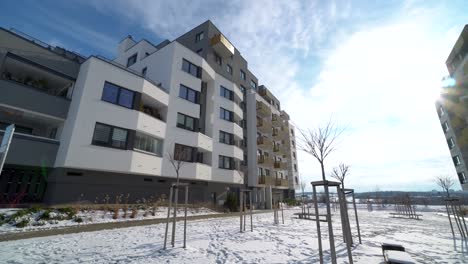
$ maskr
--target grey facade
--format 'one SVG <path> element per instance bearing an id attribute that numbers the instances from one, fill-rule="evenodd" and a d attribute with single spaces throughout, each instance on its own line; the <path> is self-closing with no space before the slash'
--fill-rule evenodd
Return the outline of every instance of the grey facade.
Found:
<path id="1" fill-rule="evenodd" d="M 436 103 L 436 107 L 443 131 L 445 135 L 452 158 L 461 186 L 463 190 L 468 190 L 468 98 L 468 25 L 465 26 L 461 34 L 454 46 L 446 62 L 447 68 L 450 74 L 450 78 L 455 83 L 443 88 L 440 98 Z"/>

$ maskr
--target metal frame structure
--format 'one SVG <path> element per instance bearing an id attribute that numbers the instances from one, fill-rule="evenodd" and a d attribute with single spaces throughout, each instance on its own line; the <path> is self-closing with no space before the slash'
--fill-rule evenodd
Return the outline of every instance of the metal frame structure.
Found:
<path id="1" fill-rule="evenodd" d="M 280 198 L 281 198 L 281 192 L 277 192 L 275 193 L 274 194 L 273 201 L 273 205 L 274 223 L 275 225 L 279 224 L 279 210 L 281 210 L 282 222 L 283 225 L 284 223 L 284 217 L 283 202 Z M 274 199 L 275 195 L 276 197 L 280 197 L 278 199 Z"/>
<path id="2" fill-rule="evenodd" d="M 178 192 L 178 187 L 185 187 L 185 192 L 184 215 L 184 225 L 183 244 L 183 248 L 186 248 L 186 237 L 187 217 L 188 195 L 189 183 L 178 183 L 180 184 L 173 183 L 170 188 L 169 202 L 167 216 L 163 249 L 166 249 L 168 230 L 170 219 L 170 214 L 172 209 L 174 210 L 173 215 L 173 223 L 172 227 L 171 244 L 173 248 L 175 245 L 176 221 L 176 212 L 177 208 Z M 176 206 L 172 207 L 172 199 L 176 205 Z"/>
<path id="3" fill-rule="evenodd" d="M 466 224 L 465 219 L 462 213 L 461 202 L 459 198 L 458 198 L 452 197 L 454 198 L 449 198 L 445 199 L 445 203 L 448 217 L 453 237 L 455 238 L 455 233 L 452 222 L 451 215 L 453 216 L 455 222 L 462 239 L 467 239 L 468 237 L 468 229 Z"/>
<path id="4" fill-rule="evenodd" d="M 315 181 L 311 182 L 313 190 L 313 197 L 315 210 L 317 230 L 319 250 L 320 263 L 324 264 L 321 230 L 319 218 L 319 212 L 317 196 L 317 190 L 316 190 L 318 186 L 323 186 L 325 191 L 326 215 L 326 220 L 328 227 L 328 232 L 330 247 L 330 251 L 332 264 L 336 264 L 337 263 L 334 237 L 333 230 L 331 215 L 330 198 L 329 187 L 336 187 L 337 193 L 340 193 L 340 182 L 326 181 Z M 343 234 L 348 237 L 345 239 L 349 263 L 352 264 L 353 260 L 351 250 L 351 242 L 350 231 L 345 224 L 344 227 L 346 230 L 343 230 Z M 339 199 L 342 199 L 342 195 L 339 195 Z M 344 209 L 341 205 L 339 209 Z M 340 204 L 344 203 L 341 200 Z"/>
<path id="5" fill-rule="evenodd" d="M 241 233 L 246 231 L 247 205 L 246 207 L 247 193 L 249 197 L 249 201 L 250 211 L 249 209 L 250 215 L 250 224 L 251 232 L 253 232 L 253 225 L 252 196 L 252 190 L 243 189 L 245 190 L 239 190 L 240 200 L 240 209 L 239 207 L 240 215 L 240 231 Z"/>

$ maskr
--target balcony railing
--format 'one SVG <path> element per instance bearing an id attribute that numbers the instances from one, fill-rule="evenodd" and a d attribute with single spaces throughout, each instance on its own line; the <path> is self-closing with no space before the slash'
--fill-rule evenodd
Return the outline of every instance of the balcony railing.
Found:
<path id="1" fill-rule="evenodd" d="M 257 113 L 259 116 L 266 117 L 270 117 L 271 115 L 271 110 L 269 106 L 263 102 L 259 101 L 257 101 L 256 105 Z"/>
<path id="2" fill-rule="evenodd" d="M 287 187 L 289 186 L 288 180 L 286 179 L 276 179 L 275 184 L 276 186 Z"/>
<path id="3" fill-rule="evenodd" d="M 282 161 L 275 161 L 274 164 L 274 168 L 277 169 L 285 170 L 287 167 L 287 163 Z"/>
<path id="4" fill-rule="evenodd" d="M 234 55 L 235 49 L 233 45 L 227 39 L 223 34 L 216 34 L 211 40 L 211 45 L 216 52 L 223 57 L 229 57 L 233 55 Z"/>
<path id="5" fill-rule="evenodd" d="M 263 155 L 259 155 L 257 160 L 259 164 L 262 164 L 264 166 L 271 167 L 273 164 L 273 159 L 271 157 Z"/>
<path id="6" fill-rule="evenodd" d="M 269 138 L 264 136 L 261 136 L 257 138 L 257 144 L 258 146 L 267 147 L 271 148 L 272 142 L 273 141 Z"/>
<path id="7" fill-rule="evenodd" d="M 140 105 L 139 111 L 149 115 L 153 117 L 162 121 L 164 121 L 160 113 L 159 109 L 145 105 L 143 104 L 144 105 Z"/>
<path id="8" fill-rule="evenodd" d="M 259 178 L 259 184 L 270 185 L 275 185 L 275 179 L 273 177 L 264 175 L 260 175 Z"/>

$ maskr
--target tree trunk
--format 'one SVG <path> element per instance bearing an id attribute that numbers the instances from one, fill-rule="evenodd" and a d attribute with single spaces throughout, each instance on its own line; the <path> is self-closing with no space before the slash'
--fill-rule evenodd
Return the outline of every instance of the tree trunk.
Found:
<path id="1" fill-rule="evenodd" d="M 449 189 L 446 189 L 447 194 L 447 198 L 450 198 Z"/>
<path id="2" fill-rule="evenodd" d="M 323 181 L 326 181 L 325 175 L 324 164 L 322 160 L 320 163 L 321 166 L 322 176 Z"/>

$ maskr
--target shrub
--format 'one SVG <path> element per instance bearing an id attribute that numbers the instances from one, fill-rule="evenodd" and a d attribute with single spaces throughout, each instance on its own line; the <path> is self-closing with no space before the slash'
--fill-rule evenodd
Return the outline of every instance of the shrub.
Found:
<path id="1" fill-rule="evenodd" d="M 78 223 L 82 223 L 83 221 L 84 220 L 80 217 L 76 217 L 75 215 L 74 221 Z"/>
<path id="2" fill-rule="evenodd" d="M 29 221 L 29 218 L 24 218 L 22 219 L 14 225 L 18 228 L 22 228 L 26 227 L 29 223 L 30 219 Z"/>
<path id="3" fill-rule="evenodd" d="M 235 193 L 231 192 L 229 192 L 226 197 L 226 200 L 224 204 L 225 208 L 229 209 L 229 211 L 234 212 L 238 211 L 238 203 L 237 196 Z"/>
<path id="4" fill-rule="evenodd" d="M 137 207 L 133 207 L 132 210 L 130 217 L 131 218 L 136 218 L 137 216 L 138 211 Z"/>
<path id="5" fill-rule="evenodd" d="M 283 201 L 289 206 L 294 206 L 298 205 L 298 201 L 296 199 L 292 198 L 288 198 Z"/>
<path id="6" fill-rule="evenodd" d="M 63 208 L 59 208 L 56 210 L 60 213 L 65 214 L 67 215 L 67 219 L 72 219 L 76 214 L 77 213 L 75 208 L 69 207 L 65 207 Z"/>

